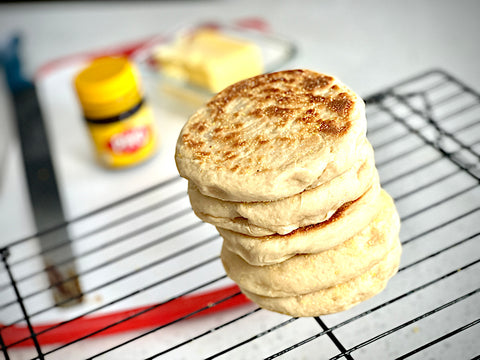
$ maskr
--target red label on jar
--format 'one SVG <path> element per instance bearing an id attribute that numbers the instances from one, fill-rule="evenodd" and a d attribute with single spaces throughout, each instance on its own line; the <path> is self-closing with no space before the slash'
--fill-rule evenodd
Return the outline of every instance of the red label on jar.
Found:
<path id="1" fill-rule="evenodd" d="M 120 133 L 113 135 L 110 139 L 108 143 L 108 147 L 113 153 L 118 154 L 129 154 L 134 153 L 145 146 L 149 141 L 151 129 L 147 126 L 137 126 L 139 127 L 130 128 Z"/>

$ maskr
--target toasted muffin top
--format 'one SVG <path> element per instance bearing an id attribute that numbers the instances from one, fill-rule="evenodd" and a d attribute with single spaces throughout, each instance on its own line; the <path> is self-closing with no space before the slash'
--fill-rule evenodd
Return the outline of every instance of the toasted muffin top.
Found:
<path id="1" fill-rule="evenodd" d="M 216 95 L 190 118 L 182 130 L 177 143 L 176 154 L 177 167 L 182 176 L 194 182 L 203 194 L 223 199 L 235 201 L 262 201 L 278 199 L 303 191 L 311 185 L 316 184 L 330 161 L 334 152 L 345 151 L 356 146 L 356 138 L 365 133 L 364 103 L 355 93 L 333 77 L 307 70 L 289 70 L 258 76 L 241 81 L 228 87 Z"/>

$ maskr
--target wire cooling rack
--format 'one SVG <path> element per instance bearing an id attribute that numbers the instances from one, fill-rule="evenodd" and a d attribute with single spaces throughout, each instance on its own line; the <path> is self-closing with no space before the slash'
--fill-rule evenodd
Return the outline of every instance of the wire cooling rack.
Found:
<path id="1" fill-rule="evenodd" d="M 185 181 L 176 177 L 40 234 L 18 240 L 1 250 L 2 259 L 0 279 L 0 339 L 1 353 L 5 359 L 128 358 L 125 354 L 138 358 L 314 358 L 339 359 L 406 358 L 467 359 L 480 355 L 480 296 L 480 237 L 480 95 L 447 73 L 435 70 L 417 76 L 367 98 L 368 136 L 374 147 L 382 185 L 395 199 L 402 221 L 401 237 L 403 252 L 400 270 L 382 293 L 345 312 L 314 318 L 292 318 L 260 309 L 245 298 L 225 275 L 218 256 L 222 241 L 212 227 L 199 221 L 191 212 L 187 198 Z M 52 303 L 37 239 L 66 226 L 72 237 L 85 304 L 75 310 L 62 309 Z M 74 259 L 64 259 L 56 266 L 64 266 Z M 81 223 L 83 233 L 74 230 Z"/>

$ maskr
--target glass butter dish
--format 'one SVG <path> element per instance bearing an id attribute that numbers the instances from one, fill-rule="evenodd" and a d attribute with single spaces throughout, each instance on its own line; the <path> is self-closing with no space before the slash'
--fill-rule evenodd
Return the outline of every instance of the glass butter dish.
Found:
<path id="1" fill-rule="evenodd" d="M 278 70 L 296 55 L 296 47 L 291 41 L 273 34 L 267 30 L 267 26 L 262 20 L 254 19 L 249 19 L 230 24 L 226 24 L 219 22 L 204 22 L 189 26 L 182 27 L 167 35 L 155 37 L 135 52 L 132 57 L 140 71 L 143 78 L 151 92 L 149 95 L 159 99 L 178 102 L 180 106 L 189 106 L 198 107 L 214 94 L 229 85 L 249 77 Z"/>

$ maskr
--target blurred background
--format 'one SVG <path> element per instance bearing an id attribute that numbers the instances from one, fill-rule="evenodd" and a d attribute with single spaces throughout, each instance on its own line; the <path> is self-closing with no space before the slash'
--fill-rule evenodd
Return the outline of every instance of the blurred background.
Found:
<path id="1" fill-rule="evenodd" d="M 153 35 L 164 34 L 181 25 L 186 25 L 208 19 L 231 22 L 241 18 L 260 17 L 267 22 L 272 32 L 294 39 L 300 50 L 296 65 L 336 74 L 357 91 L 366 94 L 412 74 L 434 66 L 445 68 L 476 86 L 480 80 L 474 59 L 478 56 L 479 46 L 474 38 L 478 31 L 478 3 L 474 1 L 407 1 L 399 2 L 365 1 L 361 3 L 353 1 L 267 1 L 221 1 L 75 2 L 27 2 L 3 4 L 1 8 L 0 32 L 4 37 L 18 31 L 24 35 L 24 53 L 26 69 L 31 75 L 41 66 L 50 61 L 68 55 L 106 48 L 117 45 L 141 40 Z"/>

